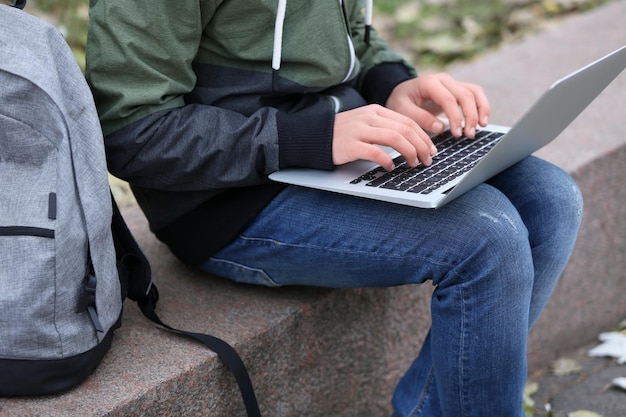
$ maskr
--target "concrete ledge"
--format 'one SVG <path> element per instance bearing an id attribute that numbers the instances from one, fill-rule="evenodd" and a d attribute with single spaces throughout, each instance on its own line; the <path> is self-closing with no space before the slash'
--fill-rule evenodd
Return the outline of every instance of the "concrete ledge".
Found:
<path id="1" fill-rule="evenodd" d="M 399 376 L 415 356 L 429 326 L 430 287 L 426 285 L 378 290 L 324 290 L 308 288 L 271 289 L 242 286 L 186 269 L 149 233 L 144 217 L 135 206 L 123 212 L 154 267 L 154 277 L 162 296 L 158 309 L 163 319 L 172 325 L 219 336 L 235 346 L 249 368 L 264 416 L 368 416 L 389 414 L 389 398 Z M 531 336 L 529 349 L 531 370 L 591 340 L 625 316 L 626 271 L 626 188 L 621 186 L 626 160 L 626 138 L 622 127 L 626 98 L 626 74 L 622 74 L 561 137 L 538 154 L 567 169 L 578 181 L 586 198 L 585 218 L 576 250 L 558 288 Z M 113 347 L 95 374 L 79 387 L 63 395 L 28 399 L 0 399 L 0 416 L 245 416 L 237 387 L 226 369 L 215 355 L 198 344 L 158 329 L 141 316 L 134 304 L 126 302 L 123 327 L 116 333 Z M 512 124 L 552 81 L 624 43 L 623 31 L 618 33 L 626 12 L 626 0 L 620 0 L 579 16 L 568 18 L 557 26 L 520 43 L 504 47 L 472 63 L 452 68 L 455 76 L 484 85 L 492 100 L 494 124 Z"/>

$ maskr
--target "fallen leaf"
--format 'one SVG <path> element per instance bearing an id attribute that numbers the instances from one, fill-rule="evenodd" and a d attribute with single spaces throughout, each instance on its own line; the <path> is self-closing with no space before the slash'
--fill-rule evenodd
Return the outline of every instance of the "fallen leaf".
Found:
<path id="1" fill-rule="evenodd" d="M 554 417 L 554 414 L 552 412 L 552 408 L 550 403 L 546 403 L 544 407 L 546 412 L 547 417 Z"/>
<path id="2" fill-rule="evenodd" d="M 597 413 L 589 411 L 581 410 L 570 413 L 568 413 L 567 417 L 603 417 L 603 416 Z"/>
<path id="3" fill-rule="evenodd" d="M 626 334 L 619 332 L 608 332 L 599 334 L 599 339 L 602 343 L 587 352 L 589 356 L 600 357 L 608 356 L 617 358 L 617 363 L 622 364 L 626 363 Z"/>
<path id="4" fill-rule="evenodd" d="M 538 392 L 539 387 L 538 383 L 534 382 L 529 382 L 531 383 L 527 383 L 524 389 L 524 395 L 529 397 L 533 395 Z"/>
<path id="5" fill-rule="evenodd" d="M 612 380 L 612 385 L 620 388 L 624 390 L 626 390 L 626 377 L 620 377 Z"/>
<path id="6" fill-rule="evenodd" d="M 567 358 L 560 358 L 552 363 L 552 371 L 554 375 L 560 376 L 578 372 L 582 370 L 581 364 L 577 361 L 573 359 Z"/>
<path id="7" fill-rule="evenodd" d="M 526 417 L 533 417 L 534 413 L 534 407 L 535 403 L 531 396 L 537 392 L 539 387 L 537 383 L 533 382 L 534 383 L 527 383 L 524 390 L 523 405 L 524 412 Z"/>

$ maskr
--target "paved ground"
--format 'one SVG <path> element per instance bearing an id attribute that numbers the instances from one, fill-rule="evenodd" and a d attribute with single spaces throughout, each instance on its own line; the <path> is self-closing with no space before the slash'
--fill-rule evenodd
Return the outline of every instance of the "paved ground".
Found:
<path id="1" fill-rule="evenodd" d="M 589 349 L 596 347 L 600 342 L 594 342 L 564 356 L 551 367 L 542 370 L 531 376 L 529 383 L 537 383 L 537 390 L 531 397 L 535 404 L 534 416 L 549 416 L 545 409 L 546 404 L 550 404 L 553 417 L 566 417 L 570 413 L 583 410 L 596 413 L 604 417 L 626 417 L 626 391 L 611 384 L 612 379 L 626 377 L 626 364 L 619 365 L 616 359 L 609 357 L 592 357 L 588 355 Z M 563 374 L 558 376 L 560 370 Z"/>

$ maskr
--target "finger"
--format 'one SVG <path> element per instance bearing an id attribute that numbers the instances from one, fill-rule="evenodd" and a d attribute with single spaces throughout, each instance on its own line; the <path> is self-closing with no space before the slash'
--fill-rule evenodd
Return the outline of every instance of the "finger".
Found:
<path id="1" fill-rule="evenodd" d="M 488 123 L 488 119 L 490 112 L 490 107 L 486 95 L 481 87 L 477 85 L 469 83 L 465 83 L 464 86 L 472 95 L 473 99 L 471 103 L 467 103 L 468 107 L 467 108 L 461 103 L 461 108 L 465 118 L 465 135 L 471 138 L 475 137 L 475 128 L 479 125 L 485 127 Z"/>
<path id="2" fill-rule="evenodd" d="M 457 109 L 459 109 L 463 120 L 455 121 L 454 124 L 451 120 L 451 126 L 453 125 L 456 130 L 455 132 L 458 136 L 460 128 L 460 124 L 464 124 L 464 133 L 467 137 L 472 138 L 475 136 L 475 129 L 479 121 L 479 114 L 476 94 L 480 88 L 467 83 L 460 83 L 452 79 L 444 78 L 442 82 L 454 97 L 457 101 L 458 105 Z"/>
<path id="3" fill-rule="evenodd" d="M 483 89 L 478 85 L 470 83 L 461 83 L 458 87 L 453 85 L 450 87 L 459 101 L 459 106 L 464 118 L 464 132 L 467 137 L 473 138 L 475 135 L 475 127 L 479 125 L 484 127 L 489 123 L 490 107 L 487 97 Z"/>
<path id="4" fill-rule="evenodd" d="M 483 88 L 478 85 L 474 84 L 468 84 L 467 86 L 473 93 L 475 97 L 476 103 L 478 110 L 478 124 L 484 127 L 489 123 L 490 110 L 491 110 L 489 102 Z"/>
<path id="5" fill-rule="evenodd" d="M 420 162 L 425 165 L 431 165 L 433 154 L 431 150 L 430 139 L 428 136 L 428 144 L 423 138 L 410 140 L 405 136 L 393 129 L 377 128 L 371 132 L 376 136 L 373 144 L 391 147 L 400 153 L 406 159 L 408 164 L 414 167 Z"/>
<path id="6" fill-rule="evenodd" d="M 462 114 L 457 96 L 460 90 L 456 87 L 457 82 L 447 74 L 436 74 L 431 76 L 429 82 L 423 84 L 426 90 L 422 94 L 423 97 L 427 97 L 443 111 L 449 121 L 449 126 L 451 131 L 454 136 L 458 137 L 462 135 L 463 114 Z"/>
<path id="7" fill-rule="evenodd" d="M 419 161 L 426 165 L 432 164 L 432 156 L 438 152 L 429 135 L 421 129 L 419 125 L 410 118 L 395 112 L 384 109 L 379 113 L 383 116 L 379 119 L 375 121 L 374 130 L 371 131 L 369 140 L 377 144 L 391 147 L 401 153 L 407 160 L 410 165 L 416 166 Z"/>
<path id="8" fill-rule="evenodd" d="M 389 154 L 380 148 L 372 144 L 362 142 L 354 145 L 354 153 L 355 159 L 360 159 L 370 161 L 375 163 L 379 165 L 388 171 L 392 171 L 395 167 L 393 160 Z"/>
<path id="9" fill-rule="evenodd" d="M 389 118 L 399 123 L 397 130 L 417 148 L 418 154 L 426 156 L 433 156 L 437 153 L 437 149 L 431 138 L 422 127 L 417 120 L 409 115 L 399 113 L 394 111 L 390 111 Z M 445 124 L 431 114 L 413 105 L 408 107 L 416 110 L 418 119 L 421 113 L 432 120 L 429 127 L 436 132 L 445 130 Z M 390 110 L 382 108 L 386 111 Z M 424 159 L 420 156 L 420 160 Z"/>
<path id="10" fill-rule="evenodd" d="M 446 127 L 445 123 L 440 120 L 436 115 L 441 113 L 443 111 L 434 103 L 430 102 L 421 106 L 421 107 L 414 104 L 410 99 L 406 99 L 405 103 L 402 107 L 404 115 L 416 122 L 421 128 L 429 132 L 436 134 L 442 133 Z"/>

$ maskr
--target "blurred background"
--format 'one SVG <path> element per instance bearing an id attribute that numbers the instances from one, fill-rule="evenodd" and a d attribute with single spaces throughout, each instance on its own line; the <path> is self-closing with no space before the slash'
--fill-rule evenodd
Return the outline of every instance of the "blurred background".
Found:
<path id="1" fill-rule="evenodd" d="M 571 13 L 587 10 L 612 0 L 380 0 L 375 1 L 374 26 L 390 43 L 420 69 L 442 69 L 451 63 L 461 60 L 468 60 L 499 45 L 522 37 L 547 25 L 558 22 L 558 18 Z M 72 47 L 79 63 L 84 65 L 84 51 L 88 22 L 88 0 L 28 0 L 27 11 L 44 18 L 59 27 Z M 0 0 L 6 4 L 10 0 Z"/>

